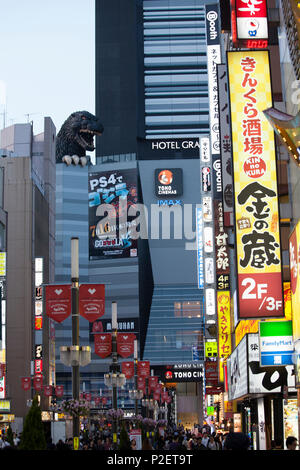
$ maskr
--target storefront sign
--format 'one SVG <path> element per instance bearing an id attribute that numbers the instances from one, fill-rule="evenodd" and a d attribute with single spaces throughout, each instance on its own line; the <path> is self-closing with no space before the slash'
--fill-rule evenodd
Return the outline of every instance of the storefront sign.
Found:
<path id="1" fill-rule="evenodd" d="M 204 285 L 204 276 L 203 255 L 203 225 L 202 210 L 199 206 L 196 209 L 196 215 L 197 233 L 196 231 L 197 237 L 197 261 L 198 287 L 199 289 L 203 289 Z"/>
<path id="2" fill-rule="evenodd" d="M 267 0 L 231 0 L 232 35 L 233 44 L 235 48 L 266 48 L 268 45 L 268 30 L 267 7 Z"/>
<path id="3" fill-rule="evenodd" d="M 230 311 L 230 291 L 217 291 L 217 302 L 218 324 L 218 354 L 220 362 L 219 365 L 219 381 L 222 382 L 224 381 L 223 365 L 227 358 L 231 353 L 232 349 L 231 342 L 231 334 Z"/>
<path id="4" fill-rule="evenodd" d="M 289 249 L 290 267 L 291 289 L 292 308 L 293 334 L 293 338 L 294 342 L 300 340 L 300 315 L 295 313 L 300 311 L 300 249 L 300 223 L 299 220 L 296 226 L 290 236 L 289 241 Z"/>
<path id="5" fill-rule="evenodd" d="M 260 366 L 281 366 L 293 364 L 293 354 L 294 348 L 292 332 L 292 321 L 278 321 L 276 322 L 266 321 L 259 323 L 259 339 L 260 361 Z"/>
<path id="6" fill-rule="evenodd" d="M 268 51 L 239 51 L 237 52 L 228 52 L 228 62 L 231 114 L 233 153 L 233 166 L 235 197 L 235 212 L 238 284 L 239 319 L 252 318 L 284 317 L 283 304 L 281 262 L 277 181 L 274 131 L 261 111 L 272 106 L 272 94 Z"/>
<path id="7" fill-rule="evenodd" d="M 204 163 L 209 163 L 210 161 L 210 145 L 209 138 L 207 137 L 204 137 L 200 138 L 200 154 L 201 162 Z"/>

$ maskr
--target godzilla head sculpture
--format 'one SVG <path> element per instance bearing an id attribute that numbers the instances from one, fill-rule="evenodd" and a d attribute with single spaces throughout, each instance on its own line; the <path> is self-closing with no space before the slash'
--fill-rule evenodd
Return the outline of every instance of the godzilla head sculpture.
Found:
<path id="1" fill-rule="evenodd" d="M 86 151 L 92 151 L 95 149 L 94 144 L 94 135 L 101 135 L 104 129 L 98 118 L 92 114 L 86 111 L 79 111 L 71 114 L 62 126 L 57 136 L 56 143 L 56 163 L 66 162 L 69 165 L 72 161 L 77 164 L 80 159 L 86 155 Z M 78 160 L 74 160 L 76 155 Z"/>

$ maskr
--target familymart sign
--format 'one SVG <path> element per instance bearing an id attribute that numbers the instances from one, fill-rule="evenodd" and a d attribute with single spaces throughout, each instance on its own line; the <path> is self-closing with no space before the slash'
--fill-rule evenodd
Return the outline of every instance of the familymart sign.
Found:
<path id="1" fill-rule="evenodd" d="M 292 329 L 292 321 L 273 321 L 275 322 L 266 321 L 259 323 L 259 336 L 260 358 L 260 366 L 284 366 L 293 364 L 292 359 L 294 348 Z"/>

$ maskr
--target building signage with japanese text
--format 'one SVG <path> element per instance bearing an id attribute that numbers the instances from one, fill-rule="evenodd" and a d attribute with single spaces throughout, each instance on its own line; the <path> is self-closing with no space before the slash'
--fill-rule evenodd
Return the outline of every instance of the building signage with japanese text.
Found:
<path id="1" fill-rule="evenodd" d="M 275 146 L 273 129 L 264 116 L 263 110 L 272 106 L 272 97 L 268 51 L 239 51 L 237 52 L 228 52 L 228 61 L 233 151 L 233 162 L 237 259 L 239 318 L 256 318 L 279 317 L 284 316 L 281 263 L 277 181 Z"/>

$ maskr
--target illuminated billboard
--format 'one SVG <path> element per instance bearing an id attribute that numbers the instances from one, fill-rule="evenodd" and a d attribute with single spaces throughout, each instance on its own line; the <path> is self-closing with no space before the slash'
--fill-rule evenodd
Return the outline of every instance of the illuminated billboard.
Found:
<path id="1" fill-rule="evenodd" d="M 115 170 L 93 173 L 89 174 L 88 190 L 89 202 L 89 260 L 133 257 L 137 256 L 137 239 L 131 237 L 135 227 L 135 215 L 132 216 L 128 215 L 129 209 L 137 203 L 137 182 L 136 169 L 125 169 L 123 170 Z"/>
<path id="2" fill-rule="evenodd" d="M 228 67 L 231 113 L 234 189 L 236 238 L 238 287 L 239 319 L 253 318 L 283 317 L 284 313 L 282 285 L 282 274 L 280 240 L 276 161 L 274 133 L 262 111 L 272 105 L 272 94 L 270 76 L 269 56 L 268 51 L 241 51 L 236 52 L 228 52 Z"/>
<path id="3" fill-rule="evenodd" d="M 299 257 L 300 251 L 300 222 L 298 221 L 297 225 L 291 234 L 289 240 L 289 249 L 290 267 L 291 289 L 292 310 L 293 332 L 293 338 L 294 342 L 299 341 L 300 339 L 300 317 L 299 313 L 300 303 L 300 275 L 299 277 L 300 263 Z"/>
<path id="4" fill-rule="evenodd" d="M 217 291 L 217 303 L 218 325 L 218 346 L 219 368 L 219 381 L 222 382 L 224 381 L 223 365 L 227 358 L 232 352 L 231 335 L 230 303 L 230 291 Z"/>
<path id="5" fill-rule="evenodd" d="M 255 49 L 260 48 L 266 48 L 268 45 L 268 30 L 267 7 L 267 0 L 231 0 L 231 11 L 232 33 L 232 38 L 234 47 L 253 48 Z"/>

